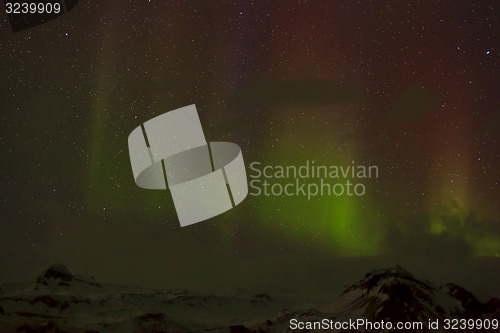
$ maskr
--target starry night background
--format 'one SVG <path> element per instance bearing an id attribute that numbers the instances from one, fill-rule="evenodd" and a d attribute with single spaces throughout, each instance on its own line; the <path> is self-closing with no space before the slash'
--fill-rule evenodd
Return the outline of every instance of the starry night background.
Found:
<path id="1" fill-rule="evenodd" d="M 453 281 L 480 293 L 499 296 L 500 255 L 500 159 L 499 4 L 494 1 L 205 1 L 95 1 L 82 1 L 72 10 L 54 21 L 13 34 L 3 13 L 0 31 L 0 141 L 1 161 L 0 276 L 3 281 L 29 280 L 53 262 L 62 262 L 75 271 L 93 275 L 99 280 L 155 287 L 180 287 L 211 291 L 223 288 L 290 289 L 319 294 L 323 288 L 348 282 L 375 267 L 398 263 L 425 278 Z M 265 164 L 301 164 L 310 159 L 325 165 L 359 164 L 379 166 L 379 178 L 368 181 L 364 197 L 271 198 L 250 196 L 233 210 L 202 223 L 180 229 L 169 192 L 141 190 L 134 184 L 126 140 L 132 129 L 157 115 L 190 104 L 196 104 L 208 141 L 231 141 L 241 146 L 245 162 L 259 161 Z"/>

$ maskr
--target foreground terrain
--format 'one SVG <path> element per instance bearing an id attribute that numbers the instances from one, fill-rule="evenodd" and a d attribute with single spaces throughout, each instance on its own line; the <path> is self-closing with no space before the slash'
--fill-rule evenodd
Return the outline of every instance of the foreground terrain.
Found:
<path id="1" fill-rule="evenodd" d="M 500 318 L 500 300 L 493 298 L 487 302 L 481 302 L 465 289 L 452 283 L 438 285 L 418 279 L 401 267 L 375 270 L 366 274 L 365 278 L 345 289 L 343 293 L 329 303 L 294 305 L 284 299 L 266 294 L 244 295 L 209 295 L 180 290 L 167 290 L 145 291 L 124 287 L 101 285 L 92 278 L 72 274 L 64 265 L 53 265 L 41 274 L 34 283 L 25 288 L 8 288 L 4 286 L 0 291 L 0 332 L 198 332 L 290 332 L 290 320 L 308 322 L 325 320 L 344 321 L 351 319 L 365 318 L 371 321 L 418 321 L 426 323 L 430 320 L 456 318 Z M 462 330 L 466 332 L 480 330 Z"/>

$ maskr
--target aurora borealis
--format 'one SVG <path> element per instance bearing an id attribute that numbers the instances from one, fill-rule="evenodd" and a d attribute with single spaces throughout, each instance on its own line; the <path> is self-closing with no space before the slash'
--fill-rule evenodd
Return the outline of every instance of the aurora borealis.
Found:
<path id="1" fill-rule="evenodd" d="M 0 135 L 2 191 L 0 234 L 0 262 L 5 278 L 21 279 L 55 262 L 111 280 L 156 285 L 188 285 L 201 289 L 225 284 L 241 286 L 273 284 L 269 280 L 291 275 L 291 288 L 297 288 L 289 267 L 299 262 L 305 267 L 332 265 L 346 274 L 371 270 L 374 262 L 396 262 L 427 274 L 454 275 L 463 262 L 483 273 L 481 278 L 462 273 L 465 284 L 498 288 L 488 283 L 500 273 L 500 236 L 499 61 L 500 49 L 499 5 L 494 1 L 231 1 L 95 1 L 81 1 L 71 12 L 41 26 L 12 34 L 4 17 L 1 22 L 0 53 L 2 77 L 0 99 Z M 171 197 L 166 192 L 142 190 L 134 185 L 127 148 L 127 138 L 132 128 L 160 114 L 192 103 L 197 106 L 206 137 L 239 144 L 247 167 L 254 161 L 267 165 L 301 165 L 314 160 L 317 165 L 377 165 L 379 177 L 364 180 L 367 192 L 362 196 L 315 197 L 251 196 L 229 212 L 197 225 L 179 229 Z"/>

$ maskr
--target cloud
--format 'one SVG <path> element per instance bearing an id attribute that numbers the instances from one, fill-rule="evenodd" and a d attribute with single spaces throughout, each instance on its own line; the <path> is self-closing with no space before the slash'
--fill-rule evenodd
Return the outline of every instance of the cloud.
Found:
<path id="1" fill-rule="evenodd" d="M 409 230 L 404 231 L 393 226 L 389 228 L 386 240 L 389 255 L 405 258 L 412 258 L 432 261 L 449 260 L 460 260 L 468 257 L 473 254 L 473 249 L 470 245 L 467 240 L 462 237 L 447 231 L 440 234 L 431 234 L 422 228 L 413 227 Z"/>
<path id="2" fill-rule="evenodd" d="M 436 208 L 432 213 L 422 214 L 418 217 L 400 223 L 388 225 L 384 246 L 389 255 L 409 259 L 433 261 L 459 261 L 468 257 L 480 255 L 492 256 L 500 251 L 500 227 L 498 221 L 490 220 L 479 216 L 476 211 L 468 211 L 458 206 L 456 202 L 451 202 Z"/>

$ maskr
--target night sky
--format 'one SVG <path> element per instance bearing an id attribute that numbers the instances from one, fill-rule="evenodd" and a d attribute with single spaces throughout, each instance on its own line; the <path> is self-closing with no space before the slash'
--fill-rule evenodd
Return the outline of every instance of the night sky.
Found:
<path id="1" fill-rule="evenodd" d="M 448 280 L 498 295 L 500 290 L 495 281 L 500 274 L 500 148 L 500 79 L 498 63 L 500 52 L 499 4 L 495 1 L 213 1 L 94 1 L 81 1 L 73 10 L 57 19 L 25 31 L 12 34 L 5 14 L 0 20 L 0 142 L 1 160 L 0 277 L 2 281 L 30 280 L 50 264 L 60 262 L 76 272 L 93 275 L 99 280 L 156 286 L 214 290 L 221 287 L 309 289 L 318 292 L 322 284 L 343 284 L 378 266 L 397 263 L 426 277 Z M 143 190 L 134 184 L 126 139 L 133 129 L 156 115 L 195 103 L 208 141 L 231 141 L 241 146 L 246 166 L 255 161 L 271 165 L 302 164 L 309 159 L 325 165 L 378 165 L 379 178 L 368 180 L 364 197 L 250 197 L 226 214 L 180 229 L 170 192 Z"/>

